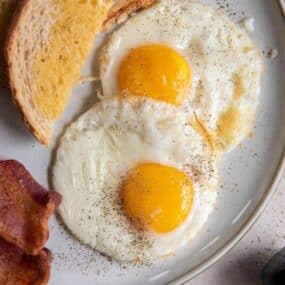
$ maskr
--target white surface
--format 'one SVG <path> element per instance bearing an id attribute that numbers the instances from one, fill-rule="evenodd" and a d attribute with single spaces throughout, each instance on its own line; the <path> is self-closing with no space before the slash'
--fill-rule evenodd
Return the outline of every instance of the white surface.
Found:
<path id="1" fill-rule="evenodd" d="M 187 272 L 206 260 L 216 252 L 221 249 L 231 240 L 236 237 L 257 206 L 263 199 L 274 176 L 285 142 L 285 115 L 284 76 L 285 72 L 284 53 L 285 48 L 284 37 L 284 25 L 279 8 L 274 0 L 218 0 L 211 0 L 205 2 L 218 3 L 238 22 L 244 17 L 251 16 L 255 19 L 256 29 L 252 36 L 260 48 L 266 52 L 272 48 L 276 48 L 280 54 L 273 60 L 265 59 L 266 70 L 262 80 L 262 90 L 256 125 L 253 137 L 227 156 L 220 167 L 222 184 L 217 206 L 208 224 L 197 238 L 174 257 L 159 264 L 155 264 L 150 267 L 135 268 L 112 262 L 90 249 L 82 245 L 70 236 L 54 217 L 51 222 L 52 228 L 48 247 L 53 251 L 55 256 L 50 285 L 66 284 L 70 285 L 85 284 L 162 284 Z M 48 169 L 52 157 L 55 141 L 49 149 L 40 146 L 25 129 L 15 108 L 12 104 L 8 93 L 0 91 L 0 159 L 14 158 L 24 163 L 38 180 L 44 185 L 48 185 Z M 85 110 L 96 100 L 94 96 L 94 85 L 76 86 L 69 106 L 64 115 L 58 124 L 56 134 L 60 133 L 64 125 L 69 122 Z M 90 75 L 93 65 L 93 60 L 87 64 L 84 74 Z M 226 284 L 232 284 L 230 273 Z M 246 251 L 250 253 L 252 249 L 250 245 Z M 265 234 L 275 235 L 272 230 Z"/>
<path id="2" fill-rule="evenodd" d="M 205 285 L 209 284 L 214 285 L 261 285 L 260 272 L 262 268 L 275 253 L 285 246 L 285 190 L 285 174 L 283 178 L 275 192 L 271 201 L 267 208 L 258 221 L 240 242 L 224 257 L 210 268 L 197 277 L 186 283 L 188 285 Z"/>

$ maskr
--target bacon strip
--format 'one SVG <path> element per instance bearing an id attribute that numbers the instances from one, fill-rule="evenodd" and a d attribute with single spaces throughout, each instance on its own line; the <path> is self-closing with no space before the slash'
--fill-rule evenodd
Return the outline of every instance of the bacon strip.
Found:
<path id="1" fill-rule="evenodd" d="M 25 253 L 32 255 L 38 255 L 44 246 L 48 238 L 49 233 L 48 228 L 48 220 L 50 216 L 54 211 L 61 201 L 61 197 L 59 193 L 46 191 L 42 186 L 37 183 L 23 165 L 16 161 L 11 160 L 0 161 L 0 237 L 24 250 Z"/>
<path id="2" fill-rule="evenodd" d="M 47 284 L 50 276 L 50 272 L 52 257 L 51 253 L 48 249 L 44 249 L 39 252 L 37 256 L 30 256 L 25 254 L 23 250 L 9 243 L 2 239 L 0 239 L 0 285 L 43 285 Z"/>

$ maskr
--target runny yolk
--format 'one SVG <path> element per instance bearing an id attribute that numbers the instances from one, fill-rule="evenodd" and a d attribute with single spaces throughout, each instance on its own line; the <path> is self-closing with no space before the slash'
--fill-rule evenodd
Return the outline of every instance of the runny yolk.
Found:
<path id="1" fill-rule="evenodd" d="M 158 100 L 165 101 L 176 106 L 180 105 L 186 96 L 187 90 L 190 85 L 191 75 L 191 71 L 189 66 L 185 59 L 176 51 L 164 45 L 147 45 L 132 49 L 122 61 L 119 68 L 118 77 L 118 84 L 121 91 L 127 90 L 132 94 L 139 96 L 146 96 Z"/>
<path id="2" fill-rule="evenodd" d="M 187 217 L 192 207 L 194 192 L 192 182 L 188 176 L 184 172 L 180 171 L 175 168 L 153 163 L 146 163 L 139 165 L 132 170 L 124 182 L 122 189 L 122 196 L 123 206 L 126 213 L 136 225 L 144 229 L 146 228 L 158 233 L 164 233 L 172 231 L 180 225 Z"/>

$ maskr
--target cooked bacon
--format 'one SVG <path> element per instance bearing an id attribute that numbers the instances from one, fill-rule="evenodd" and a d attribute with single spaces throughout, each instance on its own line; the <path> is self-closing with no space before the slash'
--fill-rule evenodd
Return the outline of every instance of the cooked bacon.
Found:
<path id="1" fill-rule="evenodd" d="M 37 183 L 23 165 L 16 161 L 11 160 L 0 161 L 0 237 L 24 250 L 25 253 L 32 255 L 38 255 L 41 251 L 48 238 L 48 220 L 50 216 L 61 201 L 61 197 L 59 193 L 47 191 Z"/>
<path id="2" fill-rule="evenodd" d="M 48 249 L 44 249 L 39 252 L 37 256 L 30 256 L 25 254 L 23 250 L 9 243 L 2 239 L 0 239 L 0 285 L 43 285 L 47 284 L 50 276 L 50 267 L 52 259 L 52 254 Z"/>

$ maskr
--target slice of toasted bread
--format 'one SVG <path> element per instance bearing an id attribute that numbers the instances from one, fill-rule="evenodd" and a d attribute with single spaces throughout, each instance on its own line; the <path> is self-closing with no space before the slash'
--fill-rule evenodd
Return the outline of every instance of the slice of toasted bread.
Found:
<path id="1" fill-rule="evenodd" d="M 104 23 L 104 28 L 105 30 L 111 27 L 112 25 L 120 23 L 125 20 L 126 20 L 128 16 L 139 9 L 146 8 L 153 4 L 157 0 L 118 0 L 112 7 L 109 13 L 107 18 Z M 13 14 L 17 6 L 23 0 L 0 0 L 0 43 L 5 41 L 9 24 L 10 24 Z M 3 49 L 4 45 L 0 45 L 0 87 L 9 88 L 8 80 L 7 75 L 7 66 L 4 57 L 4 51 Z"/>
<path id="2" fill-rule="evenodd" d="M 112 3 L 111 0 L 85 1 L 73 0 L 69 1 L 59 0 L 25 0 L 22 6 L 14 16 L 6 49 L 10 83 L 13 98 L 23 115 L 26 124 L 41 143 L 47 145 L 51 137 L 54 123 L 66 106 L 72 86 L 78 78 L 80 71 L 91 48 L 94 36 L 102 30 L 102 26 Z"/>
<path id="3" fill-rule="evenodd" d="M 4 41 L 5 41 L 9 23 L 10 23 L 12 16 L 17 4 L 20 1 L 16 0 L 0 0 L 0 87 L 6 87 L 8 86 L 8 82 L 6 70 L 6 66 L 4 58 Z"/>
<path id="4" fill-rule="evenodd" d="M 25 0 L 12 22 L 6 48 L 7 60 L 9 71 L 9 81 L 14 100 L 21 111 L 26 125 L 40 142 L 45 145 L 49 143 L 55 121 L 65 108 L 73 85 L 79 77 L 80 71 L 91 48 L 94 37 L 105 27 L 112 23 L 123 19 L 130 13 L 136 9 L 150 5 L 156 0 L 124 0 L 114 1 L 110 0 L 86 1 L 73 0 L 68 2 L 61 0 Z"/>

